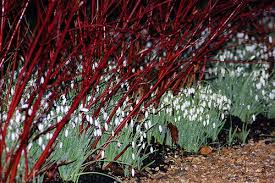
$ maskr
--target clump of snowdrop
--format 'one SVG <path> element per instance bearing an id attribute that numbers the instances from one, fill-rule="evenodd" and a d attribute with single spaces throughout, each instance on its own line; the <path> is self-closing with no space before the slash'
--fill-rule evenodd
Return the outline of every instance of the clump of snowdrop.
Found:
<path id="1" fill-rule="evenodd" d="M 226 116 L 230 110 L 231 106 L 231 100 L 219 92 L 214 92 L 210 86 L 199 86 L 195 88 L 193 87 L 184 89 L 175 96 L 170 90 L 164 95 L 161 101 L 160 107 L 157 114 L 151 117 L 153 122 L 157 122 L 157 130 L 159 134 L 170 133 L 167 127 L 167 122 L 174 124 L 178 128 L 179 134 L 179 140 L 178 144 L 183 148 L 188 151 L 192 152 L 196 152 L 202 145 L 206 143 L 206 139 L 209 138 L 213 140 L 213 141 L 217 140 L 217 136 L 224 122 Z M 157 132 L 152 132 L 152 135 L 162 144 L 164 139 L 163 136 L 165 135 L 157 135 Z M 166 141 L 165 143 L 171 143 L 171 138 Z"/>

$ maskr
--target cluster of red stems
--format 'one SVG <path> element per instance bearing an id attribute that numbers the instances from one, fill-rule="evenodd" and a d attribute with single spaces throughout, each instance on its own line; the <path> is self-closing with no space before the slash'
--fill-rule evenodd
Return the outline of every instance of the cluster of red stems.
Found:
<path id="1" fill-rule="evenodd" d="M 133 103 L 133 109 L 129 114 L 116 128 L 114 132 L 116 137 L 129 121 L 140 112 L 141 105 L 147 107 L 158 102 L 160 97 L 169 89 L 176 91 L 184 85 L 203 78 L 207 63 L 211 62 L 217 51 L 225 48 L 230 40 L 239 32 L 244 32 L 249 35 L 257 36 L 254 42 L 263 41 L 268 32 L 259 17 L 275 14 L 271 8 L 274 2 L 263 0 L 144 0 L 41 0 L 1 0 L 0 21 L 0 113 L 6 110 L 8 118 L 0 120 L 0 182 L 14 182 L 21 157 L 28 158 L 27 146 L 30 142 L 31 132 L 34 127 L 34 118 L 45 114 L 53 109 L 53 102 L 72 89 L 65 84 L 81 77 L 81 81 L 73 85 L 77 92 L 68 111 L 60 121 L 46 129 L 40 135 L 50 131 L 54 134 L 33 166 L 29 167 L 27 159 L 25 163 L 26 172 L 23 178 L 27 183 L 36 175 L 51 153 L 56 140 L 63 127 L 68 123 L 71 115 L 82 103 L 86 109 L 91 107 L 95 104 L 87 99 L 88 92 L 94 94 L 103 77 L 111 76 L 111 81 L 101 93 L 97 93 L 98 108 L 94 112 L 93 117 L 98 117 L 101 108 L 107 105 L 112 96 L 116 94 L 123 83 L 127 82 L 129 86 L 113 109 L 107 121 L 109 123 L 116 111 L 122 104 L 126 97 L 139 95 L 139 101 Z M 35 72 L 38 72 L 37 83 L 27 100 L 28 108 L 32 107 L 32 113 L 26 117 L 22 124 L 19 137 L 16 141 L 17 145 L 7 153 L 5 141 L 12 116 L 18 107 L 26 86 L 28 82 Z M 51 94 L 48 109 L 39 115 L 37 112 L 41 106 L 41 99 L 49 90 Z M 102 150 L 107 147 L 114 136 L 110 135 Z M 91 148 L 96 147 L 100 137 L 96 137 Z M 106 70 L 109 66 L 110 60 L 116 65 L 112 69 Z M 20 73 L 14 82 L 13 77 L 15 70 Z M 11 88 L 15 81 L 14 95 L 11 94 Z M 76 72 L 78 66 L 82 66 L 82 73 Z M 202 33 L 207 31 L 207 35 L 203 38 Z M 96 159 L 100 158 L 100 152 L 98 152 Z M 11 98 L 11 103 L 4 102 Z M 44 81 L 40 84 L 42 76 Z M 91 66 L 96 63 L 96 67 Z M 154 98 L 150 95 L 154 93 Z"/>

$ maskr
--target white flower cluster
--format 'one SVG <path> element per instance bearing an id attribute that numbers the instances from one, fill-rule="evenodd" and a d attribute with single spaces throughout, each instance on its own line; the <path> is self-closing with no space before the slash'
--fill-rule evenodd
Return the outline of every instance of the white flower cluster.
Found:
<path id="1" fill-rule="evenodd" d="M 230 110 L 231 102 L 227 97 L 222 95 L 218 93 L 214 93 L 212 89 L 208 86 L 204 87 L 199 87 L 197 91 L 195 88 L 188 88 L 183 90 L 179 94 L 174 96 L 172 92 L 168 92 L 168 93 L 163 99 L 163 106 L 168 105 L 165 112 L 171 116 L 174 109 L 176 114 L 175 122 L 181 122 L 181 116 L 186 120 L 190 121 L 194 121 L 203 122 L 204 126 L 209 125 L 210 118 L 209 114 L 209 110 L 215 110 L 221 112 L 221 119 L 223 120 L 226 112 Z"/>

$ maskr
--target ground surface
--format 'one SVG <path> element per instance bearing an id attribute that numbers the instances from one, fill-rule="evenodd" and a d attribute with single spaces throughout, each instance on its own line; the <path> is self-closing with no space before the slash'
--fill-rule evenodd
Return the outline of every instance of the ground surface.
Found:
<path id="1" fill-rule="evenodd" d="M 138 177 L 124 180 L 123 182 L 127 182 L 132 183 L 136 182 L 147 183 L 163 183 L 192 182 L 219 183 L 246 182 L 250 183 L 254 182 L 269 183 L 275 183 L 275 145 L 272 141 L 272 139 L 268 139 L 255 142 L 251 141 L 246 145 L 242 147 L 233 147 L 223 148 L 212 153 L 207 152 L 206 155 L 181 156 L 176 153 L 172 155 L 165 160 L 168 165 L 161 165 L 153 169 L 157 170 L 153 173 L 149 169 L 147 177 Z M 165 168 L 168 171 L 160 171 Z"/>

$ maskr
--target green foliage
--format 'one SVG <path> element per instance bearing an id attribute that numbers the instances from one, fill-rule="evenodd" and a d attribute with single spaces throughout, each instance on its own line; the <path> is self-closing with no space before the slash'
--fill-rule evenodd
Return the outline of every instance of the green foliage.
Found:
<path id="1" fill-rule="evenodd" d="M 67 126 L 62 132 L 59 137 L 58 142 L 54 151 L 51 156 L 51 161 L 52 160 L 59 163 L 60 162 L 69 163 L 65 166 L 61 166 L 59 167 L 59 171 L 61 178 L 65 181 L 70 181 L 77 182 L 81 173 L 83 173 L 85 167 L 84 163 L 87 159 L 89 157 L 93 154 L 94 150 L 93 151 L 90 147 L 91 144 L 89 143 L 92 136 L 92 132 L 90 128 L 88 131 L 81 133 L 80 132 L 79 126 Z"/>
<path id="2" fill-rule="evenodd" d="M 182 90 L 179 94 L 174 96 L 171 92 L 167 93 L 162 99 L 162 105 L 159 110 L 158 114 L 152 116 L 152 121 L 158 122 L 158 125 L 167 126 L 167 123 L 171 123 L 176 126 L 179 132 L 178 138 L 179 136 L 178 144 L 184 149 L 188 152 L 197 152 L 201 146 L 202 146 L 210 142 L 215 142 L 220 131 L 223 126 L 225 116 L 227 112 L 230 108 L 231 101 L 225 97 L 218 93 L 214 93 L 210 87 L 211 86 L 200 86 L 196 88 L 191 88 Z M 155 136 L 155 140 L 162 140 L 158 143 L 165 143 L 168 145 L 172 145 L 171 137 L 169 135 L 169 141 L 163 142 L 164 136 L 169 134 L 166 126 L 163 132 Z M 151 132 L 152 135 L 157 134 L 157 132 Z"/>

